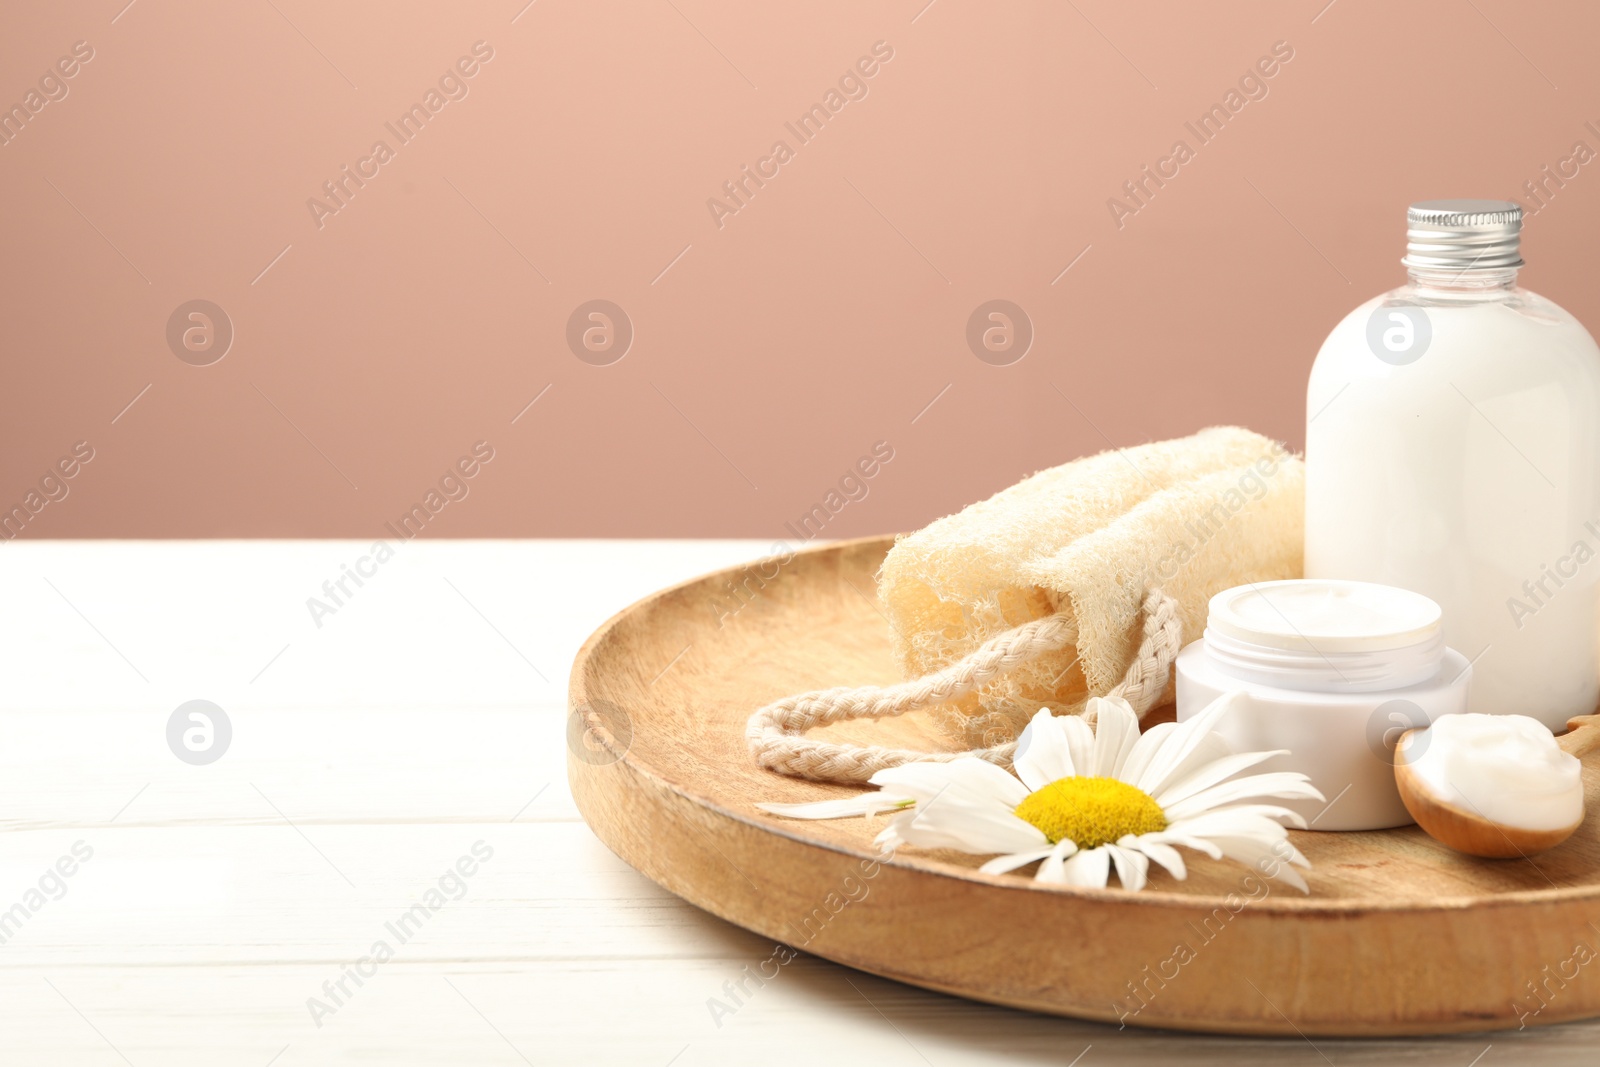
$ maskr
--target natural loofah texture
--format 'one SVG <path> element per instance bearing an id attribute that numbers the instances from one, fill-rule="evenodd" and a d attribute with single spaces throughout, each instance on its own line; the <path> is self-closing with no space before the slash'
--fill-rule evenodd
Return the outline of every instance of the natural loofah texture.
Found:
<path id="1" fill-rule="evenodd" d="M 896 542 L 880 570 L 878 595 L 891 623 L 895 653 L 906 678 L 926 676 L 960 660 L 988 640 L 1033 619 L 1062 613 L 1075 624 L 1076 641 L 985 682 L 945 707 L 938 720 L 961 744 L 993 746 L 1015 736 L 1042 705 L 1073 710 L 1122 682 L 1140 641 L 1139 610 L 1147 591 L 1157 587 L 1176 601 L 1183 642 L 1197 639 L 1203 631 L 1210 596 L 1233 585 L 1301 576 L 1305 469 L 1300 460 L 1269 439 L 1238 427 L 1214 427 L 1186 438 L 1101 453 L 1044 471 Z"/>
<path id="2" fill-rule="evenodd" d="M 961 660 L 927 676 L 889 686 L 841 687 L 788 696 L 758 709 L 747 722 L 746 741 L 754 761 L 766 769 L 818 781 L 868 782 L 876 771 L 913 762 L 945 762 L 972 756 L 1009 768 L 1018 742 L 1008 739 L 989 747 L 939 753 L 822 741 L 802 736 L 812 727 L 861 718 L 885 718 L 947 703 L 1074 642 L 1077 631 L 1068 615 L 1057 614 L 1025 623 L 990 639 Z M 1126 700 L 1139 717 L 1150 709 L 1162 694 L 1182 641 L 1177 602 L 1153 588 L 1143 600 L 1143 637 L 1123 682 L 1110 692 Z"/>

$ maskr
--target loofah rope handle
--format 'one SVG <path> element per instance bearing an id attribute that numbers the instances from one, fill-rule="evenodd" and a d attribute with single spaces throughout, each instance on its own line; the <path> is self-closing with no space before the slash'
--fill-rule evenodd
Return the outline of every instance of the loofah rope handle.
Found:
<path id="1" fill-rule="evenodd" d="M 945 762 L 973 756 L 1009 768 L 1017 742 L 947 754 L 828 742 L 802 737 L 807 728 L 859 718 L 884 718 L 953 700 L 1046 653 L 1062 650 L 1077 638 L 1077 626 L 1065 612 L 1028 622 L 991 639 L 963 659 L 932 674 L 891 686 L 841 687 L 803 693 L 778 700 L 757 710 L 748 721 L 746 739 L 754 760 L 763 768 L 820 782 L 865 783 L 876 771 L 913 762 Z M 1152 588 L 1141 605 L 1144 615 L 1143 640 L 1122 681 L 1108 694 L 1124 697 L 1140 717 L 1152 708 L 1165 690 L 1172 662 L 1181 648 L 1182 630 L 1177 601 Z"/>

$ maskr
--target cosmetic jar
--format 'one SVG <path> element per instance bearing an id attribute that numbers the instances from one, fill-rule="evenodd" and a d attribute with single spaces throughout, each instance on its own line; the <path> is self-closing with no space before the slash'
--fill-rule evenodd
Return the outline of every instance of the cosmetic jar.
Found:
<path id="1" fill-rule="evenodd" d="M 1327 801 L 1273 801 L 1298 812 L 1314 830 L 1370 830 L 1406 825 L 1413 821 L 1399 798 L 1393 770 L 1394 747 L 1404 730 L 1425 727 L 1441 716 L 1465 712 L 1472 665 L 1444 643 L 1440 606 L 1422 594 L 1374 583 L 1324 579 L 1297 579 L 1234 587 L 1211 598 L 1203 638 L 1186 646 L 1175 661 L 1178 721 L 1195 716 L 1219 696 L 1240 689 L 1247 695 L 1218 723 L 1217 732 L 1235 753 L 1286 750 L 1248 772 L 1298 771 L 1307 775 Z"/>

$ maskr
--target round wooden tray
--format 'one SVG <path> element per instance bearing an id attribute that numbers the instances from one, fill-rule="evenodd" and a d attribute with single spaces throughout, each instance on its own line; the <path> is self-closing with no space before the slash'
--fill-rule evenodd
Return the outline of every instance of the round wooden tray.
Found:
<path id="1" fill-rule="evenodd" d="M 871 842 L 883 819 L 804 822 L 767 816 L 755 803 L 843 797 L 853 790 L 789 779 L 754 767 L 743 742 L 746 719 L 755 708 L 780 696 L 820 687 L 897 682 L 873 582 L 892 539 L 876 538 L 808 549 L 783 566 L 735 568 L 656 593 L 612 618 L 587 641 L 575 663 L 570 690 L 569 775 L 576 801 L 593 830 L 619 856 L 677 896 L 775 942 L 888 978 L 996 1004 L 1131 1025 L 1256 1034 L 1383 1035 L 1496 1029 L 1600 1015 L 1600 820 L 1591 819 L 1564 846 L 1528 860 L 1483 861 L 1453 854 L 1414 828 L 1366 833 L 1296 832 L 1292 839 L 1311 861 L 1309 897 L 1243 868 L 1186 851 L 1190 877 L 1181 883 L 1152 867 L 1150 887 L 1139 893 L 1039 886 L 1026 876 L 979 874 L 981 858 L 906 849 L 879 864 Z M 915 715 L 828 728 L 832 736 L 932 749 L 946 742 Z M 751 968 L 751 982 L 778 974 L 787 949 Z M 1584 770 L 1589 810 L 1600 804 L 1600 774 L 1592 764 Z"/>

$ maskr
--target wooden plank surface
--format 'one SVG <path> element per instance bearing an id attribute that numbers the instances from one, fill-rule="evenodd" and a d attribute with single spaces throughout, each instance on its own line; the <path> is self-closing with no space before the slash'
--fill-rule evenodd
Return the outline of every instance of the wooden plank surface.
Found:
<path id="1" fill-rule="evenodd" d="M 566 786 L 564 690 L 572 656 L 586 634 L 617 609 L 657 587 L 766 551 L 759 542 L 448 542 L 406 545 L 318 628 L 304 602 L 369 549 L 358 542 L 11 543 L 0 549 L 7 676 L 0 712 L 0 918 L 0 1051 L 4 1064 L 559 1064 L 907 1064 L 1403 1064 L 1592 1063 L 1600 1025 L 1582 1024 L 1430 1041 L 1245 1040 L 1156 1033 L 1030 1015 L 934 995 L 801 956 L 760 987 L 747 977 L 773 955 L 774 945 L 680 902 L 614 858 L 579 820 Z M 180 762 L 166 746 L 166 721 L 178 703 L 200 697 L 224 707 L 235 730 L 228 752 L 206 767 Z M 464 877 L 456 865 L 480 842 L 494 854 Z M 372 962 L 377 941 L 389 942 L 393 958 Z M 404 943 L 388 928 L 409 914 Z M 365 958 L 363 985 L 344 975 Z M 336 1005 L 322 984 L 346 984 Z"/>

